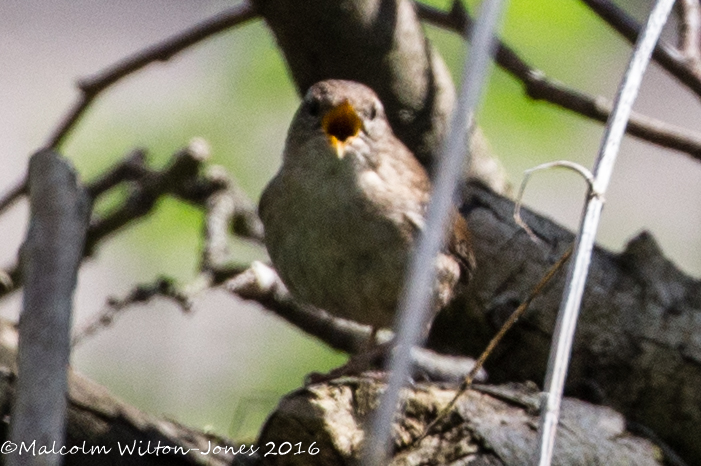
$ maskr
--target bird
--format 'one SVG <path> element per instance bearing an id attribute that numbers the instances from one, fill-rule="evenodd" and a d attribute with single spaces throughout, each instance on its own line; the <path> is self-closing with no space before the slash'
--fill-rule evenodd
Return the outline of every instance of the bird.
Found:
<path id="1" fill-rule="evenodd" d="M 293 118 L 286 138 L 281 167 L 263 191 L 259 203 L 259 214 L 264 227 L 264 242 L 272 263 L 283 282 L 294 297 L 324 310 L 334 316 L 372 326 L 374 335 L 377 329 L 392 327 L 412 253 L 424 226 L 432 189 L 429 175 L 409 149 L 394 135 L 380 100 L 372 89 L 358 82 L 334 79 L 318 82 L 309 88 Z M 457 289 L 468 284 L 476 267 L 466 220 L 455 209 L 452 216 L 452 227 L 446 236 L 445 245 L 435 260 L 436 276 L 433 292 L 434 315 L 454 297 Z"/>

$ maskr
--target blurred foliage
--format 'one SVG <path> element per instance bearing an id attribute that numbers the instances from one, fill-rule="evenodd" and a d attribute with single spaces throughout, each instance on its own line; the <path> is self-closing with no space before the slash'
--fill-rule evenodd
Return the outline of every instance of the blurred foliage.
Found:
<path id="1" fill-rule="evenodd" d="M 148 148 L 154 166 L 163 165 L 170 155 L 196 135 L 205 138 L 211 145 L 213 163 L 224 165 L 253 199 L 257 199 L 266 181 L 276 172 L 288 124 L 299 101 L 271 35 L 260 20 L 207 41 L 164 64 L 156 64 L 120 83 L 100 98 L 71 137 L 65 149 L 88 180 L 136 146 Z M 621 55 L 629 49 L 576 0 L 512 0 L 503 29 L 503 38 L 533 66 L 574 87 L 611 95 Z M 575 144 L 591 157 L 598 139 L 584 136 L 600 127 L 545 103 L 534 103 L 526 97 L 520 85 L 502 71 L 494 69 L 479 122 L 513 178 L 517 180 L 524 169 L 544 161 L 565 157 L 577 160 L 583 153 L 572 150 L 573 141 L 589 141 Z M 196 272 L 203 214 L 174 200 L 161 201 L 157 213 L 110 240 L 108 248 L 130 256 L 131 268 L 123 273 L 134 281 L 148 281 L 164 272 L 186 283 Z M 284 354 L 296 357 L 265 356 L 266 342 L 252 342 L 262 354 L 255 364 L 256 387 L 272 389 L 271 402 L 261 401 L 267 413 L 279 395 L 298 386 L 310 367 L 319 372 L 339 364 L 344 359 L 308 337 L 300 336 L 289 340 Z M 206 412 L 185 406 L 179 416 L 194 425 L 212 424 L 219 432 L 231 433 L 231 412 L 239 401 L 244 402 L 252 393 L 240 392 L 234 380 L 221 388 L 211 401 L 212 409 Z M 465 48 L 461 39 L 452 33 L 427 26 L 428 32 L 458 81 Z M 240 260 L 265 259 L 264 250 L 234 241 L 233 254 Z M 129 396 L 148 404 L 157 401 L 158 386 L 152 393 L 143 388 Z M 434 0 L 427 3 L 447 10 L 450 1 Z M 601 65 L 615 70 L 602 77 L 597 71 Z M 252 435 L 248 428 L 237 435 Z M 471 11 L 478 1 L 469 0 Z M 258 424 L 263 416 L 254 414 Z"/>

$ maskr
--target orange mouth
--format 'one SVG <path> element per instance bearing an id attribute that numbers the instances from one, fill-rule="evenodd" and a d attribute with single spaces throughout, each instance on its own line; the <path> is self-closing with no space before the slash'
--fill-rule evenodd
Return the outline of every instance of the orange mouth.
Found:
<path id="1" fill-rule="evenodd" d="M 352 105 L 346 99 L 345 101 L 328 111 L 324 116 L 322 120 L 322 127 L 329 138 L 330 143 L 335 148 L 339 158 L 343 158 L 344 154 L 345 145 L 359 133 L 362 127 L 362 121 L 355 111 Z"/>

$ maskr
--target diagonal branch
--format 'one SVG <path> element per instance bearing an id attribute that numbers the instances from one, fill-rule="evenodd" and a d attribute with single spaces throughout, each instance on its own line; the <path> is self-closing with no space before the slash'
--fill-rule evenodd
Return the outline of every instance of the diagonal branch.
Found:
<path id="1" fill-rule="evenodd" d="M 247 0 L 243 2 L 159 43 L 155 44 L 119 61 L 106 69 L 86 78 L 80 79 L 77 85 L 81 93 L 77 102 L 73 105 L 49 138 L 45 146 L 59 148 L 98 95 L 117 82 L 129 75 L 156 61 L 167 61 L 173 56 L 197 43 L 229 28 L 237 26 L 259 16 L 254 8 Z M 26 177 L 0 197 L 0 213 L 15 202 L 18 198 L 26 193 Z"/>
<path id="2" fill-rule="evenodd" d="M 178 286 L 172 278 L 161 277 L 150 283 L 137 285 L 124 298 L 110 297 L 103 309 L 83 324 L 73 338 L 73 346 L 80 344 L 111 325 L 115 320 L 138 304 L 146 304 L 157 298 L 164 298 L 178 305 L 183 312 L 191 312 L 193 305 L 192 299 L 197 293 L 217 287 L 223 289 L 236 298 L 254 302 L 308 334 L 317 338 L 336 350 L 354 355 L 367 349 L 367 342 L 371 335 L 371 327 L 335 317 L 293 298 L 273 268 L 255 260 L 250 266 L 230 267 L 226 277 L 221 275 L 201 286 Z M 440 354 L 427 348 L 413 347 L 411 354 L 415 366 L 413 373 L 414 378 L 457 383 L 473 372 L 476 380 L 485 381 L 487 372 L 480 368 L 476 368 L 473 358 Z M 379 340 L 386 341 L 391 338 L 391 333 L 383 331 Z"/>
<path id="3" fill-rule="evenodd" d="M 611 113 L 612 105 L 608 99 L 587 95 L 548 78 L 539 70 L 532 67 L 518 56 L 516 52 L 501 41 L 497 49 L 495 60 L 499 66 L 522 83 L 528 96 L 536 100 L 544 100 L 592 119 L 605 123 Z M 683 152 L 701 161 L 701 134 L 696 133 L 638 113 L 633 112 L 626 130 L 630 134 L 646 141 Z M 452 10 L 447 12 L 416 2 L 417 12 L 422 19 L 440 27 L 453 30 L 463 34 L 471 30 L 473 21 L 460 2 L 455 2 Z M 701 81 L 699 81 L 699 92 L 701 95 Z"/>
<path id="4" fill-rule="evenodd" d="M 18 199 L 22 196 L 26 194 L 27 184 L 26 178 L 24 178 L 6 191 L 0 198 L 0 213 L 2 212 L 11 205 Z"/>
<path id="5" fill-rule="evenodd" d="M 156 61 L 166 61 L 179 52 L 215 34 L 227 29 L 241 24 L 256 17 L 257 13 L 249 3 L 245 1 L 234 7 L 174 36 L 140 51 L 135 54 L 120 61 L 93 76 L 79 80 L 78 87 L 82 94 L 79 100 L 71 109 L 60 125 L 50 137 L 46 145 L 50 147 L 58 147 L 64 142 L 65 138 L 79 120 L 95 98 L 103 91 L 123 78 Z"/>
<path id="6" fill-rule="evenodd" d="M 662 40 L 657 45 L 653 53 L 653 59 L 696 94 L 701 96 L 701 70 L 695 66 L 690 66 L 684 55 L 674 47 Z M 641 28 L 639 24 L 623 10 L 608 0 L 582 0 L 589 8 L 632 44 L 636 41 Z"/>
<path id="7" fill-rule="evenodd" d="M 303 331 L 321 340 L 334 349 L 352 354 L 356 354 L 367 349 L 367 341 L 371 334 L 371 327 L 335 317 L 297 300 L 291 295 L 273 268 L 255 260 L 248 269 L 241 271 L 223 283 L 222 287 L 233 296 L 259 304 Z M 410 357 L 413 363 L 413 376 L 426 377 L 431 380 L 458 381 L 474 370 L 475 361 L 470 358 L 440 354 L 431 350 L 415 346 L 410 352 Z M 487 374 L 481 369 L 476 369 L 477 380 L 485 380 Z"/>

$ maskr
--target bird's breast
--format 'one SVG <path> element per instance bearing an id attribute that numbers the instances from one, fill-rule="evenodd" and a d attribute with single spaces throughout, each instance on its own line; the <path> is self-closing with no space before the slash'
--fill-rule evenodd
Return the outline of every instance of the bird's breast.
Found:
<path id="1" fill-rule="evenodd" d="M 265 217 L 266 241 L 271 257 L 286 284 L 303 299 L 338 316 L 373 325 L 390 326 L 408 260 L 412 238 L 398 216 L 387 214 L 388 205 L 384 200 L 387 190 L 380 176 L 376 173 L 366 172 L 356 177 L 357 173 L 336 168 L 326 171 L 325 176 L 317 178 L 312 174 L 305 178 L 296 176 L 282 177 L 273 182 L 285 185 L 281 190 L 272 185 L 269 190 L 285 196 L 267 196 L 267 202 L 278 203 L 265 208 L 277 214 Z"/>

